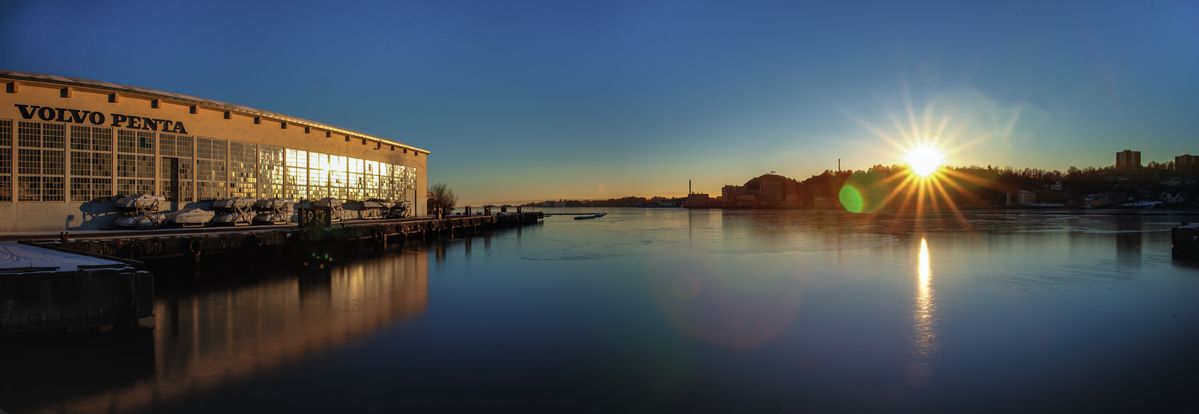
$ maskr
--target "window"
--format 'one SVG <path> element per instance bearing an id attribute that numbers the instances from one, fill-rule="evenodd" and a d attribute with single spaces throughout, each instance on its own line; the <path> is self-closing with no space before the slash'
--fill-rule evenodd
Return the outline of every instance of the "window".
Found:
<path id="1" fill-rule="evenodd" d="M 284 196 L 283 189 L 284 178 L 283 174 L 284 166 L 284 153 L 283 148 L 275 146 L 265 145 L 259 145 L 258 168 L 258 178 L 260 181 L 258 189 L 259 196 L 263 198 L 280 198 Z"/>
<path id="2" fill-rule="evenodd" d="M 113 135 L 112 128 L 83 126 L 71 126 L 70 132 L 71 150 L 71 165 L 70 184 L 72 201 L 85 202 L 113 195 L 113 184 L 112 180 L 113 166 Z"/>
<path id="3" fill-rule="evenodd" d="M 286 149 L 285 152 L 286 165 L 284 177 L 285 189 L 285 198 L 296 200 L 302 200 L 308 198 L 307 192 L 308 172 L 308 152 L 300 150 Z"/>
<path id="4" fill-rule="evenodd" d="M 12 201 L 12 172 L 13 168 L 12 149 L 12 120 L 0 120 L 0 201 Z"/>
<path id="5" fill-rule="evenodd" d="M 395 200 L 407 200 L 411 201 L 412 194 L 406 183 L 406 174 L 407 167 L 397 164 L 392 166 L 392 174 L 393 190 L 395 193 Z"/>
<path id="6" fill-rule="evenodd" d="M 21 201 L 65 201 L 65 125 L 22 121 L 18 125 L 18 172 L 17 183 Z"/>
<path id="7" fill-rule="evenodd" d="M 162 195 L 168 199 L 185 202 L 193 201 L 193 189 L 195 177 L 195 169 L 193 165 L 193 152 L 196 139 L 192 136 L 163 133 L 159 135 L 161 167 L 159 177 Z M 177 159 L 178 195 L 172 187 L 172 181 L 174 177 L 175 162 L 169 159 Z"/>
<path id="8" fill-rule="evenodd" d="M 329 155 L 315 152 L 309 152 L 308 161 L 308 194 L 311 199 L 320 199 L 330 196 L 329 185 L 330 166 Z"/>
<path id="9" fill-rule="evenodd" d="M 364 194 L 363 189 L 364 185 L 365 165 L 364 160 L 353 158 L 348 158 L 348 168 L 346 188 L 346 198 L 353 200 L 362 200 Z"/>
<path id="10" fill-rule="evenodd" d="M 379 165 L 378 177 L 379 185 L 379 197 L 388 200 L 398 200 L 393 190 L 392 165 L 385 162 L 380 162 Z"/>
<path id="11" fill-rule="evenodd" d="M 145 194 L 153 194 L 155 190 L 155 167 L 154 132 L 117 129 L 117 180 L 116 193 L 120 195 Z"/>
<path id="12" fill-rule="evenodd" d="M 329 180 L 330 196 L 337 198 L 344 199 L 348 197 L 347 186 L 347 157 L 343 156 L 329 155 Z"/>
<path id="13" fill-rule="evenodd" d="M 257 147 L 253 144 L 234 142 L 229 142 L 229 177 L 230 197 L 257 197 L 256 187 L 257 183 Z"/>
<path id="14" fill-rule="evenodd" d="M 197 196 L 199 200 L 208 200 L 224 198 L 227 179 L 226 160 L 228 141 L 210 138 L 200 137 L 196 139 L 196 174 Z"/>

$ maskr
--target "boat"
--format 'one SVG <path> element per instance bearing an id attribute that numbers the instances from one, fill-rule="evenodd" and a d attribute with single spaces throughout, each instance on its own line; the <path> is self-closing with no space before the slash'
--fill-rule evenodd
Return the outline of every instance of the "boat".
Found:
<path id="1" fill-rule="evenodd" d="M 197 208 L 193 208 L 187 210 L 179 211 L 168 215 L 164 223 L 169 226 L 186 227 L 201 227 L 211 221 L 215 216 L 215 212 L 210 210 L 205 210 Z"/>
<path id="2" fill-rule="evenodd" d="M 345 203 L 345 209 L 355 212 L 351 216 L 358 219 L 379 219 L 384 217 L 385 210 L 389 209 L 391 203 L 381 199 L 374 198 L 362 201 L 354 200 Z"/>
<path id="3" fill-rule="evenodd" d="M 120 198 L 114 203 L 114 207 L 120 215 L 114 222 L 115 226 L 126 228 L 155 228 L 163 223 L 163 215 L 158 212 L 160 203 L 165 201 L 165 197 L 146 194 L 136 194 Z"/>
<path id="4" fill-rule="evenodd" d="M 392 204 L 391 208 L 387 209 L 385 213 L 385 217 L 391 219 L 404 218 L 408 216 L 409 210 L 409 202 L 405 200 L 401 200 L 403 201 L 396 202 Z"/>
<path id="5" fill-rule="evenodd" d="M 343 215 L 345 201 L 341 199 L 327 197 L 311 202 L 312 207 L 323 208 L 330 208 L 330 222 L 341 222 L 343 218 L 344 214 Z"/>
<path id="6" fill-rule="evenodd" d="M 595 213 L 591 214 L 588 214 L 575 216 L 574 218 L 575 220 L 592 219 L 598 218 L 602 217 L 606 215 L 606 213 Z"/>
<path id="7" fill-rule="evenodd" d="M 212 206 L 215 211 L 214 217 L 211 219 L 210 224 L 215 225 L 222 225 L 241 226 L 251 224 L 254 216 L 253 210 L 253 206 L 256 200 L 252 198 L 228 198 L 214 201 Z"/>
<path id="8" fill-rule="evenodd" d="M 286 224 L 291 221 L 291 209 L 292 201 L 278 198 L 273 198 L 269 199 L 260 199 L 255 202 L 253 207 L 256 213 L 252 220 L 252 224 L 257 225 L 277 225 Z"/>

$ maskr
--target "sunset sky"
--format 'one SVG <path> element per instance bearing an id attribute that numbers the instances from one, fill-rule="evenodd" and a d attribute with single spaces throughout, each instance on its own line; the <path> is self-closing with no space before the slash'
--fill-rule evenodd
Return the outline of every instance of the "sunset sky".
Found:
<path id="1" fill-rule="evenodd" d="M 835 166 L 839 157 L 847 169 L 902 162 L 903 154 L 887 137 L 929 134 L 924 118 L 948 125 L 939 140 L 950 164 L 1004 165 L 1058 169 L 1111 164 L 1116 150 L 1141 149 L 1144 160 L 1165 161 L 1182 152 L 1199 153 L 1199 1 L 1152 0 L 1094 2 L 1003 1 L 985 7 L 969 2 L 786 2 L 618 1 L 341 2 L 307 6 L 294 2 L 7 2 L 0 19 L 0 69 L 74 76 L 178 92 L 266 109 L 394 139 L 430 150 L 429 183 L 446 182 L 468 203 L 685 194 L 690 178 L 699 192 L 711 192 L 772 170 L 798 179 Z"/>

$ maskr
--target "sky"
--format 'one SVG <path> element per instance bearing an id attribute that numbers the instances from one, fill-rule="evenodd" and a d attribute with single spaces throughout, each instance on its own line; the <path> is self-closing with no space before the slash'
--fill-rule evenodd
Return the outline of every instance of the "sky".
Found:
<path id="1" fill-rule="evenodd" d="M 976 2 L 618 1 L 243 2 L 239 1 L 6 1 L 0 20 L 0 69 L 72 76 L 165 90 L 265 109 L 388 138 L 429 150 L 429 183 L 445 183 L 460 195 L 460 204 L 622 196 L 685 195 L 689 178 L 696 192 L 720 193 L 720 187 L 772 171 L 799 179 L 830 169 L 901 163 L 907 146 L 930 140 L 947 152 L 947 163 L 1061 169 L 1112 164 L 1116 150 L 1141 149 L 1143 161 L 1167 161 L 1179 153 L 1199 153 L 1199 1 Z"/>

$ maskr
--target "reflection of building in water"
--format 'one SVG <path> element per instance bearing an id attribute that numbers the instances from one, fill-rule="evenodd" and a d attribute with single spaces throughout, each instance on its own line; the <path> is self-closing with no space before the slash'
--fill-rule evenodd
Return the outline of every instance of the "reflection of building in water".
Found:
<path id="1" fill-rule="evenodd" d="M 1144 225 L 1142 216 L 1129 216 L 1127 217 L 1119 217 L 1116 224 L 1115 244 L 1117 261 L 1122 264 L 1140 264 L 1142 255 L 1142 241 Z"/>
<path id="2" fill-rule="evenodd" d="M 932 274 L 927 240 L 922 238 L 918 258 L 916 294 L 913 315 L 915 329 L 913 346 L 914 358 L 909 375 L 909 384 L 915 386 L 922 385 L 931 373 L 932 365 L 932 356 L 936 349 L 935 310 L 932 283 Z"/>
<path id="3" fill-rule="evenodd" d="M 270 372 L 284 365 L 299 362 L 310 356 L 348 343 L 399 322 L 421 315 L 427 306 L 427 254 L 422 250 L 362 260 L 331 269 L 327 274 L 292 277 L 199 294 L 157 300 L 155 312 L 156 327 L 154 332 L 155 368 L 153 375 L 124 388 L 110 390 L 50 407 L 44 407 L 44 411 L 99 412 L 143 410 L 187 396 Z"/>

